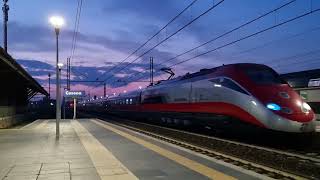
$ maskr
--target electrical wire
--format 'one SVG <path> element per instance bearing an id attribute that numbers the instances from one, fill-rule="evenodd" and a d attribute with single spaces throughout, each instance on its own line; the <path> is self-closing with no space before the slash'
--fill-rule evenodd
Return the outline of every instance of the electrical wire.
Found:
<path id="1" fill-rule="evenodd" d="M 158 66 L 163 65 L 163 64 L 171 61 L 179 57 L 191 52 L 217 40 L 234 32 L 242 28 L 259 20 L 289 5 L 296 1 L 297 0 L 292 0 L 276 8 L 261 15 L 246 22 L 226 32 L 203 43 L 191 49 L 179 54 L 172 58 L 168 59 L 157 65 Z M 132 77 L 134 77 L 133 75 Z"/>
<path id="2" fill-rule="evenodd" d="M 314 13 L 320 11 L 320 8 L 316 9 L 306 13 L 300 15 L 285 21 L 272 26 L 259 31 L 244 37 L 238 39 L 229 43 L 223 45 L 213 49 L 197 55 L 193 57 L 187 59 L 176 63 L 168 67 L 173 67 L 178 65 L 192 60 L 199 57 L 210 53 L 226 47 L 232 45 L 236 43 L 250 38 L 260 34 L 267 31 L 278 27 L 288 23 L 299 19 L 306 16 Z"/>
<path id="3" fill-rule="evenodd" d="M 203 16 L 208 13 L 212 10 L 218 6 L 223 2 L 226 0 L 221 0 L 213 6 L 208 9 L 204 12 L 200 14 L 200 15 L 196 17 L 180 28 L 169 36 L 164 39 L 158 43 L 148 50 L 143 53 L 132 61 L 125 66 L 119 70 L 114 73 L 116 73 L 121 71 L 126 68 L 133 63 L 137 61 L 137 60 L 145 55 L 163 43 L 181 31 Z M 106 82 L 106 81 L 113 77 L 112 75 L 110 77 L 109 75 L 106 79 L 102 80 Z"/>
<path id="4" fill-rule="evenodd" d="M 187 10 L 197 2 L 199 0 L 193 0 L 192 2 L 179 13 L 166 24 L 152 36 L 149 38 L 135 50 L 131 53 L 117 65 L 116 66 L 112 66 L 107 72 L 103 74 L 96 78 L 99 79 L 104 76 L 108 73 L 115 69 L 122 64 L 129 58 L 136 53 L 149 42 L 155 37 L 159 34 L 172 23 L 179 17 Z"/>
<path id="5" fill-rule="evenodd" d="M 285 21 L 269 27 L 262 30 L 258 31 L 254 33 L 238 39 L 234 41 L 228 43 L 213 49 L 197 55 L 193 57 L 187 59 L 176 63 L 168 67 L 170 67 L 170 68 L 184 63 L 192 60 L 199 57 L 210 53 L 223 48 L 227 47 L 236 43 L 242 41 L 260 34 L 267 31 L 283 25 L 299 19 L 306 16 L 314 13 L 320 11 L 320 8 L 318 8 L 295 17 Z M 139 78 L 140 79 L 144 77 Z"/>
<path id="6" fill-rule="evenodd" d="M 212 10 L 217 7 L 223 2 L 226 0 L 222 0 L 220 1 L 196 17 L 180 28 L 173 33 L 169 36 L 164 39 L 155 45 L 151 48 L 140 55 L 125 66 L 123 67 L 119 70 L 114 73 L 116 73 L 121 71 L 126 68 L 130 65 L 137 61 L 137 60 L 151 51 L 169 39 L 187 27 Z M 103 80 L 105 82 L 109 80 L 109 79 L 113 77 L 111 74 L 110 76 L 109 76 Z M 94 87 L 90 89 L 92 89 L 97 87 L 101 85 L 101 83 Z"/>

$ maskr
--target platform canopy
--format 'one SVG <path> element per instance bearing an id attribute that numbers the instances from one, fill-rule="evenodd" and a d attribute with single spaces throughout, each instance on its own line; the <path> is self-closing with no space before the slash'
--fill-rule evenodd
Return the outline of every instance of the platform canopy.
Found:
<path id="1" fill-rule="evenodd" d="M 31 99 L 35 94 L 40 93 L 44 95 L 49 95 L 47 91 L 22 67 L 17 63 L 15 59 L 14 59 L 1 48 L 0 49 L 0 79 L 1 87 L 0 91 L 1 93 L 5 93 L 10 94 L 13 90 L 15 94 L 22 94 L 27 95 L 28 99 Z M 4 97 L 4 94 L 0 95 Z"/>

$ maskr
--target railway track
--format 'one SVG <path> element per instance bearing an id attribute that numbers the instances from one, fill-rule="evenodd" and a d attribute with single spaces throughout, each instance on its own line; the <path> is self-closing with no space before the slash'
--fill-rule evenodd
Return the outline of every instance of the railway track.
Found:
<path id="1" fill-rule="evenodd" d="M 180 130 L 157 126 L 129 120 L 111 117 L 101 119 L 112 121 L 112 123 L 163 141 L 203 154 L 210 157 L 224 161 L 267 176 L 276 179 L 320 179 L 320 160 L 317 156 L 300 154 L 257 146 L 209 136 L 197 134 Z"/>

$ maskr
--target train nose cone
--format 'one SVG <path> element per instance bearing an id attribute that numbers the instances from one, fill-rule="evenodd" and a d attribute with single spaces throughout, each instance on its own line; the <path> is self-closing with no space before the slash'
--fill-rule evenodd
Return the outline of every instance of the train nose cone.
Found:
<path id="1" fill-rule="evenodd" d="M 299 122 L 305 122 L 303 123 L 309 122 L 313 120 L 315 115 L 314 115 L 313 111 L 309 107 L 301 98 L 299 94 L 295 92 L 292 88 L 285 84 L 280 85 L 258 86 L 254 89 L 254 94 L 262 103 L 266 104 L 270 103 L 274 103 L 278 104 L 281 108 L 281 110 L 277 111 L 273 111 L 274 113 L 291 120 Z"/>

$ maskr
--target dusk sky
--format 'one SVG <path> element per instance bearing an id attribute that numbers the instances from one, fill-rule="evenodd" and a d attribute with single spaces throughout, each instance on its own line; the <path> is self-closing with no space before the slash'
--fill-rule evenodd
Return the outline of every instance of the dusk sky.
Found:
<path id="1" fill-rule="evenodd" d="M 101 80 L 112 77 L 106 82 L 108 86 L 107 93 L 129 91 L 148 84 L 147 83 L 135 82 L 127 84 L 116 81 L 122 78 L 124 81 L 138 79 L 144 75 L 141 80 L 148 80 L 148 73 L 138 73 L 149 67 L 149 57 L 154 56 L 155 68 L 168 66 L 223 45 L 308 12 L 320 8 L 320 0 L 298 0 L 283 8 L 253 23 L 215 41 L 160 66 L 158 64 L 216 37 L 290 1 L 291 0 L 226 0 L 209 12 L 165 42 L 120 72 L 117 71 L 156 44 L 220 1 L 221 0 L 199 0 L 177 19 L 135 54 L 127 59 L 126 63 L 118 64 L 123 60 L 194 0 L 83 0 L 79 29 L 75 53 L 71 63 L 73 71 L 72 76 L 73 80 Z M 204 68 L 210 68 L 225 64 L 241 62 L 263 63 L 270 66 L 280 73 L 285 73 L 319 68 L 320 64 L 320 34 L 320 10 L 291 22 L 221 49 L 173 67 L 176 76 L 182 75 L 188 72 L 194 72 Z M 60 61 L 66 64 L 66 60 L 71 54 L 71 47 L 78 0 L 33 0 L 29 1 L 15 0 L 9 0 L 9 4 L 8 51 L 24 67 L 47 89 L 49 72 L 53 73 L 53 88 L 55 80 L 55 42 L 54 31 L 48 20 L 51 15 L 58 15 L 64 17 L 66 22 L 61 30 L 60 43 Z M 96 87 L 97 84 L 80 83 L 73 83 L 71 87 L 74 90 L 85 90 L 92 95 L 102 96 L 103 92 L 103 86 Z M 164 79 L 169 77 L 165 74 L 157 75 L 156 79 Z M 113 66 L 117 66 L 116 71 L 108 72 Z M 62 79 L 66 79 L 64 70 Z"/>

